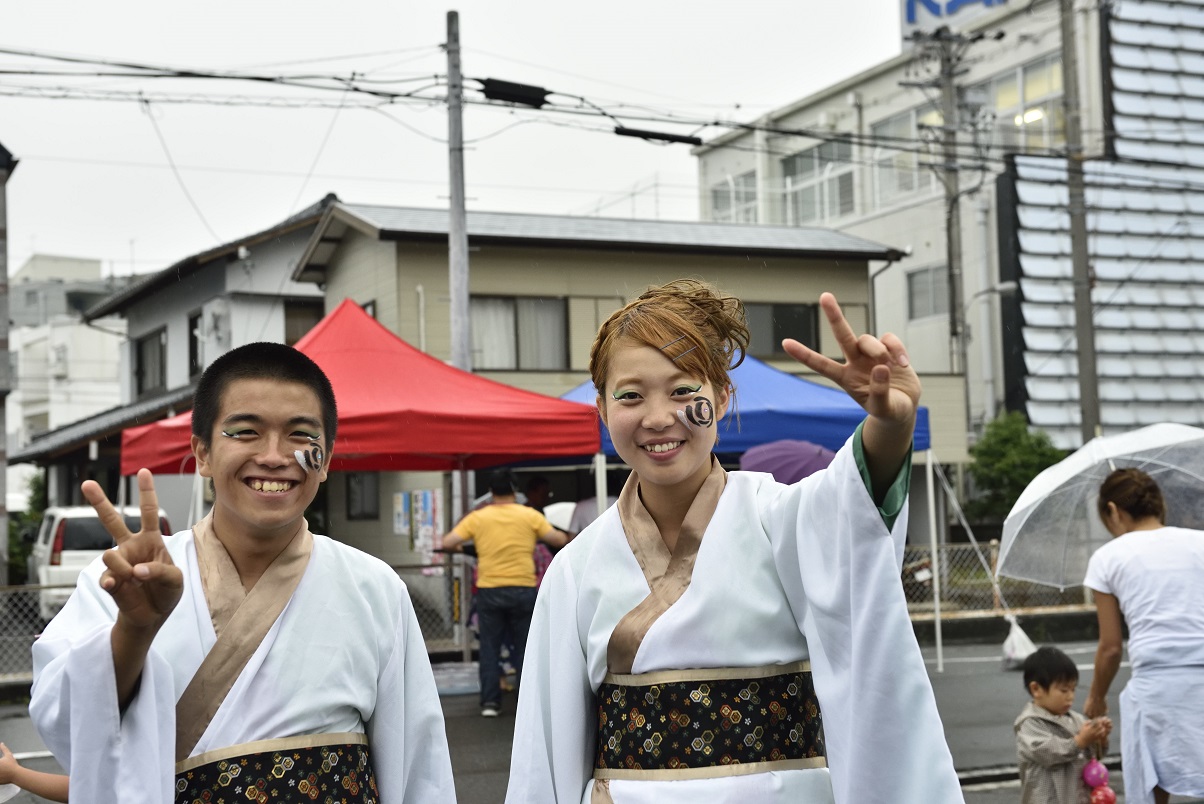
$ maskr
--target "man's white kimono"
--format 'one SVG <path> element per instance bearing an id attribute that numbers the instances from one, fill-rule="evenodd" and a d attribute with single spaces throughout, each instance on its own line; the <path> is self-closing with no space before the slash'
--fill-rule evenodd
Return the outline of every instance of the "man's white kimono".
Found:
<path id="1" fill-rule="evenodd" d="M 323 536 L 312 536 L 312 551 L 294 592 L 245 665 L 189 757 L 264 740 L 328 734 L 365 734 L 382 804 L 456 801 L 441 706 L 423 639 L 406 586 L 384 562 Z M 34 645 L 34 682 L 30 712 L 43 740 L 70 774 L 71 804 L 164 803 L 173 802 L 176 758 L 176 704 L 217 639 L 202 581 L 192 529 L 164 539 L 172 559 L 184 574 L 184 595 L 152 643 L 136 694 L 123 713 L 118 710 L 110 631 L 118 613 L 114 601 L 98 584 L 105 566 L 98 560 L 83 572 L 71 599 Z"/>
<path id="2" fill-rule="evenodd" d="M 702 526 L 680 595 L 653 619 L 626 668 L 607 667 L 616 625 L 637 607 L 671 595 L 663 580 L 680 570 L 680 542 L 667 566 L 653 554 L 666 549 L 655 532 L 633 542 L 623 526 L 624 496 L 559 554 L 544 577 L 530 633 L 519 700 L 507 802 L 511 804 L 563 804 L 612 800 L 617 804 L 661 804 L 711 802 L 818 804 L 946 804 L 963 801 L 926 670 L 910 622 L 899 577 L 906 526 L 905 509 L 889 531 L 868 492 L 850 439 L 827 470 L 787 487 L 763 473 L 731 472 L 716 483 L 717 505 Z M 653 780 L 612 777 L 605 783 L 593 781 L 598 708 L 594 695 L 608 672 L 637 674 L 694 669 L 788 665 L 809 659 L 822 716 L 828 767 L 779 770 L 702 779 Z M 707 482 L 717 479 L 717 464 Z"/>

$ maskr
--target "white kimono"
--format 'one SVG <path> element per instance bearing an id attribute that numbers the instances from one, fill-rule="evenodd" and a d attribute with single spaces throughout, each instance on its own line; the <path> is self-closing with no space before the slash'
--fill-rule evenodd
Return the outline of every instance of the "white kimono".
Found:
<path id="1" fill-rule="evenodd" d="M 387 565 L 375 558 L 323 536 L 313 536 L 312 552 L 296 589 L 233 685 L 189 756 L 263 740 L 337 733 L 365 733 L 382 804 L 456 801 L 442 712 L 423 638 L 405 585 Z M 84 571 L 70 600 L 33 646 L 34 680 L 30 713 L 44 741 L 70 774 L 71 804 L 167 803 L 174 800 L 177 702 L 217 639 L 202 585 L 192 529 L 164 539 L 172 558 L 184 573 L 184 595 L 154 640 L 137 691 L 125 711 L 119 713 L 109 632 L 118 612 L 112 598 L 98 586 L 104 567 L 99 560 Z"/>
<path id="2" fill-rule="evenodd" d="M 616 804 L 660 804 L 708 802 L 819 804 L 949 804 L 963 799 L 920 650 L 913 633 L 899 576 L 906 528 L 905 510 L 889 533 L 859 474 L 850 439 L 829 468 L 792 486 L 777 484 L 769 474 L 731 472 L 701 537 L 685 591 L 650 624 L 626 673 L 783 665 L 809 659 L 823 720 L 829 767 L 772 771 L 716 778 L 657 781 L 610 778 L 608 794 Z M 563 804 L 592 801 L 597 721 L 596 691 L 608 672 L 608 648 L 616 624 L 650 595 L 645 556 L 636 557 L 620 518 L 621 500 L 559 554 L 544 577 L 529 637 L 518 708 L 507 804 Z"/>

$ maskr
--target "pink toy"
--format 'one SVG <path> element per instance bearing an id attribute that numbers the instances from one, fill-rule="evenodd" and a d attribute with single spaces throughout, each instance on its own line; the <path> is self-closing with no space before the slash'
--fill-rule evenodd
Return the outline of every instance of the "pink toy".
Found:
<path id="1" fill-rule="evenodd" d="M 1084 781 L 1089 788 L 1095 788 L 1107 785 L 1109 778 L 1109 773 L 1106 767 L 1097 759 L 1092 758 L 1085 766 L 1082 773 L 1082 777 Z"/>
<path id="2" fill-rule="evenodd" d="M 1105 786 L 1101 786 L 1093 789 L 1090 800 L 1092 804 L 1115 804 L 1117 799 L 1115 792 L 1109 787 Z"/>

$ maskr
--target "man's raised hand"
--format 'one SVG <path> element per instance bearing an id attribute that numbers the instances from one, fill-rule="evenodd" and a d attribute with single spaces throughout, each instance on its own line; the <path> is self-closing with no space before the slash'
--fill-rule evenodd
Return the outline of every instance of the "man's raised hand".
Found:
<path id="1" fill-rule="evenodd" d="M 151 472 L 142 468 L 137 475 L 140 498 L 140 532 L 131 533 L 123 517 L 108 500 L 98 483 L 89 480 L 80 485 L 83 495 L 96 511 L 103 525 L 117 544 L 102 555 L 107 568 L 100 578 L 100 586 L 112 596 L 127 627 L 156 631 L 166 620 L 182 596 L 183 584 L 182 572 L 171 560 L 161 535 L 157 499 Z"/>

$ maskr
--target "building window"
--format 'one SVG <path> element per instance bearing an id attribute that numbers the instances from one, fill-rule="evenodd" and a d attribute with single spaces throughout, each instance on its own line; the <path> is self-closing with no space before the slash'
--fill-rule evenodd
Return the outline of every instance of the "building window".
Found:
<path id="1" fill-rule="evenodd" d="M 947 315 L 949 311 L 949 296 L 947 270 L 943 265 L 919 270 L 907 274 L 909 320 L 913 320 L 940 315 Z"/>
<path id="2" fill-rule="evenodd" d="M 285 300 L 284 305 L 285 327 L 285 343 L 290 346 L 294 345 L 320 321 L 324 314 L 324 302 L 320 300 Z"/>
<path id="3" fill-rule="evenodd" d="M 831 141 L 785 158 L 781 162 L 785 186 L 786 224 L 791 225 L 804 225 L 835 219 L 852 213 L 855 209 L 855 179 L 851 143 L 846 141 Z"/>
<path id="4" fill-rule="evenodd" d="M 470 301 L 472 353 L 473 368 L 480 370 L 565 370 L 568 364 L 567 327 L 567 306 L 565 298 L 525 297 L 472 297 Z"/>
<path id="5" fill-rule="evenodd" d="M 987 109 L 995 114 L 990 145 L 1001 150 L 1011 152 L 1047 151 L 1065 145 L 1065 124 L 1061 98 L 1063 93 L 1061 64 L 1058 56 L 1049 56 L 1008 71 L 974 87 L 971 91 L 985 96 Z"/>
<path id="6" fill-rule="evenodd" d="M 166 329 L 162 328 L 135 341 L 135 386 L 137 395 L 141 396 L 166 390 Z"/>
<path id="7" fill-rule="evenodd" d="M 711 217 L 714 222 L 745 223 L 757 223 L 757 192 L 755 171 L 749 171 L 733 178 L 729 176 L 722 182 L 711 187 Z"/>
<path id="8" fill-rule="evenodd" d="M 202 340 L 204 336 L 202 322 L 202 311 L 197 311 L 189 315 L 188 320 L 189 355 L 189 379 L 195 378 L 201 374 L 203 370 Z"/>
<path id="9" fill-rule="evenodd" d="M 374 472 L 345 472 L 346 483 L 347 520 L 379 520 L 380 516 L 379 496 L 379 474 Z"/>
<path id="10" fill-rule="evenodd" d="M 941 111 L 932 109 L 919 109 L 906 112 L 871 125 L 871 133 L 875 146 L 873 160 L 876 207 L 886 206 L 915 193 L 932 190 L 934 183 L 933 173 L 921 165 L 923 153 L 932 152 L 939 137 L 920 136 L 923 131 L 940 127 L 943 119 Z"/>
<path id="11" fill-rule="evenodd" d="M 784 354 L 780 342 L 785 338 L 793 338 L 813 349 L 819 349 L 818 305 L 806 304 L 745 303 L 745 311 L 750 333 L 749 353 L 756 357 L 776 357 Z"/>

